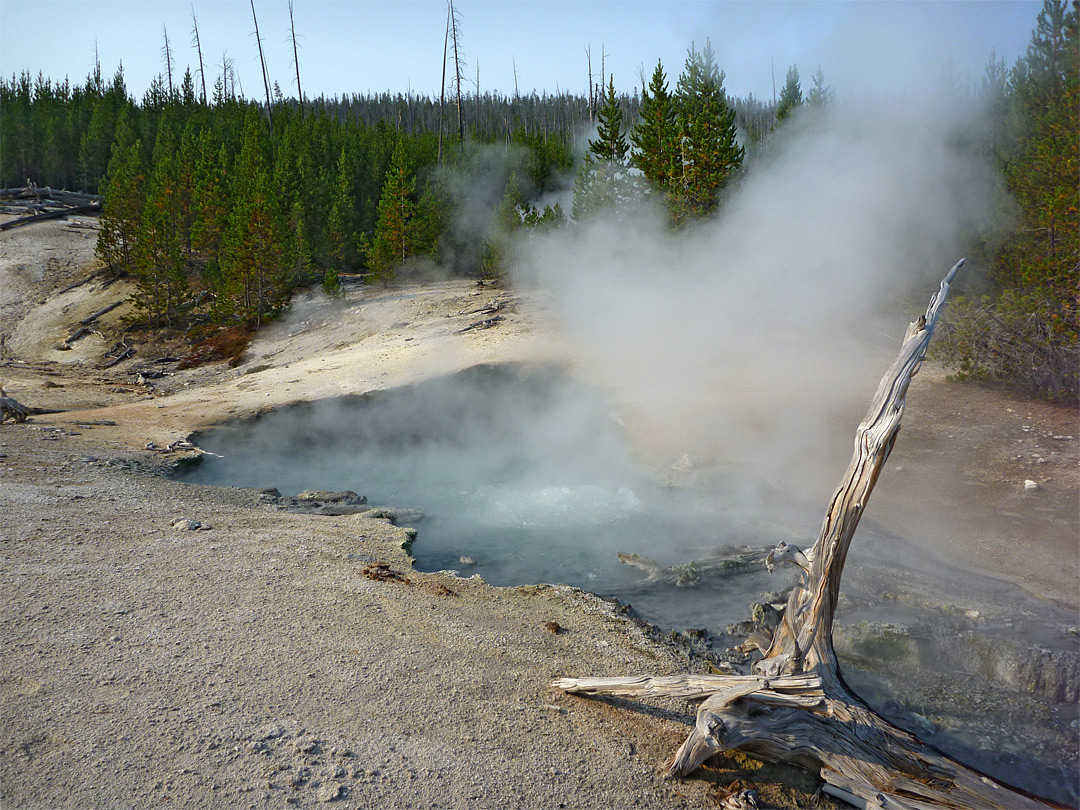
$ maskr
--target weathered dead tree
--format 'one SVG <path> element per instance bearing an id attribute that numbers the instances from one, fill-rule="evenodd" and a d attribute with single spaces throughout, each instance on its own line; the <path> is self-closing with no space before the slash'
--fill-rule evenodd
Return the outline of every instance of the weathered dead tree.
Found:
<path id="1" fill-rule="evenodd" d="M 17 423 L 25 422 L 31 410 L 20 403 L 12 397 L 8 397 L 2 386 L 0 386 L 0 426 L 9 419 Z"/>
<path id="2" fill-rule="evenodd" d="M 910 381 L 922 362 L 940 311 L 962 260 L 950 270 L 924 315 L 908 327 L 899 355 L 881 381 L 868 412 L 857 431 L 853 458 L 830 504 L 819 538 L 808 552 L 782 542 L 769 556 L 767 565 L 790 563 L 801 570 L 800 580 L 788 600 L 783 619 L 771 638 L 762 635 L 753 641 L 764 654 L 748 675 L 686 675 L 662 677 L 563 678 L 553 684 L 570 693 L 680 697 L 700 702 L 695 728 L 667 767 L 667 777 L 685 777 L 715 753 L 736 748 L 769 760 L 791 762 L 820 772 L 826 792 L 861 808 L 926 810 L 932 808 L 1030 808 L 1056 805 L 998 782 L 954 760 L 874 713 L 844 682 L 833 647 L 832 628 L 844 563 L 852 538 L 878 476 L 897 438 Z"/>

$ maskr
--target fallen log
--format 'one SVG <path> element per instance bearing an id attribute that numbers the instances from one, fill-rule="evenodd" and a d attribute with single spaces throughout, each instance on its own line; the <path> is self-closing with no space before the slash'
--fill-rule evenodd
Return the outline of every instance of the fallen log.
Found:
<path id="1" fill-rule="evenodd" d="M 54 190 L 49 187 L 39 187 L 32 185 L 24 187 L 0 189 L 0 199 L 23 200 L 41 200 L 46 199 L 69 204 L 86 204 L 92 202 L 103 203 L 104 196 L 63 190 Z"/>
<path id="2" fill-rule="evenodd" d="M 96 213 L 101 211 L 102 203 L 94 201 L 83 205 L 62 208 L 8 221 L 0 224 L 0 231 L 7 230 L 19 226 L 39 221 L 57 218 L 79 213 Z"/>
<path id="3" fill-rule="evenodd" d="M 125 303 L 128 299 L 125 298 L 117 301 L 107 306 L 87 317 L 79 321 L 79 324 L 83 326 L 88 326 L 102 316 Z"/>
<path id="4" fill-rule="evenodd" d="M 832 627 L 846 553 L 872 490 L 897 437 L 911 379 L 918 370 L 961 260 L 951 269 L 932 298 L 925 314 L 908 327 L 898 356 L 881 381 L 868 412 L 857 431 L 853 457 L 827 511 L 820 536 L 808 552 L 780 543 L 767 560 L 769 567 L 789 562 L 800 570 L 800 582 L 791 593 L 780 626 L 760 644 L 766 652 L 747 675 L 591 678 L 562 678 L 553 685 L 570 693 L 677 696 L 701 702 L 695 727 L 666 769 L 668 778 L 685 777 L 716 753 L 736 748 L 769 760 L 790 762 L 820 772 L 824 791 L 860 808 L 922 810 L 949 808 L 996 808 L 1000 810 L 1060 806 L 1007 785 L 962 764 L 874 713 L 844 682 L 832 643 Z"/>

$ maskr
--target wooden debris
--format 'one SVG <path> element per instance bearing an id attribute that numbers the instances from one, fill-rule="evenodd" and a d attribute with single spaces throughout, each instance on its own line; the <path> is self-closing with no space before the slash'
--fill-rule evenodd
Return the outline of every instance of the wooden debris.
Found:
<path id="1" fill-rule="evenodd" d="M 115 345 L 106 356 L 114 358 L 109 362 L 105 364 L 104 369 L 112 368 L 135 354 L 135 347 L 130 345 L 123 341 Z"/>
<path id="2" fill-rule="evenodd" d="M 8 396 L 2 387 L 0 387 L 0 424 L 8 420 L 18 423 L 25 422 L 31 410 L 13 398 Z"/>
<path id="3" fill-rule="evenodd" d="M 400 582 L 404 584 L 411 584 L 410 579 L 404 576 L 390 567 L 388 563 L 382 562 L 374 562 L 364 567 L 362 571 L 362 575 L 372 580 L 384 582 Z"/>
<path id="4" fill-rule="evenodd" d="M 789 563 L 800 569 L 801 583 L 793 589 L 779 627 L 750 675 L 558 679 L 553 686 L 573 693 L 676 696 L 700 701 L 696 725 L 667 768 L 668 777 L 685 777 L 713 755 L 727 749 L 741 749 L 768 760 L 792 762 L 818 771 L 825 783 L 823 790 L 860 808 L 922 810 L 937 808 L 1037 808 L 1057 805 L 1004 784 L 958 762 L 877 715 L 851 691 L 842 678 L 832 642 L 832 625 L 847 551 L 870 494 L 897 437 L 911 379 L 918 371 L 961 259 L 948 273 L 926 310 L 908 329 L 898 356 L 881 381 L 866 417 L 858 428 L 853 458 L 830 504 L 819 539 L 807 552 L 783 543 L 770 554 L 770 565 Z"/>
<path id="5" fill-rule="evenodd" d="M 464 328 L 457 330 L 457 335 L 471 331 L 481 330 L 493 327 L 504 320 L 504 316 L 499 315 L 494 316 L 494 317 L 475 322 Z"/>
<path id="6" fill-rule="evenodd" d="M 682 564 L 665 567 L 652 559 L 636 553 L 619 552 L 617 556 L 620 562 L 643 571 L 647 574 L 647 581 L 684 587 L 692 587 L 704 582 L 760 569 L 771 553 L 771 549 L 743 546 L 720 548 L 706 558 Z"/>
<path id="7" fill-rule="evenodd" d="M 79 324 L 83 326 L 88 326 L 102 316 L 115 309 L 125 303 L 128 299 L 125 298 L 112 303 L 80 321 Z"/>
<path id="8" fill-rule="evenodd" d="M 25 224 L 81 213 L 101 213 L 104 198 L 100 196 L 64 191 L 55 191 L 49 188 L 40 188 L 29 183 L 25 188 L 0 189 L 0 199 L 18 202 L 24 209 L 35 210 L 34 214 L 0 223 L 0 231 L 7 230 Z"/>

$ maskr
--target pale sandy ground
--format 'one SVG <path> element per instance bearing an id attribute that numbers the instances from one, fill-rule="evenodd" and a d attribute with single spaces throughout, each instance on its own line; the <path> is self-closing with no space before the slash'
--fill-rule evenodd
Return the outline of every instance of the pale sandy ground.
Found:
<path id="1" fill-rule="evenodd" d="M 127 295 L 124 283 L 99 279 L 59 292 L 93 273 L 93 232 L 51 221 L 0 235 L 0 381 L 25 405 L 66 411 L 0 429 L 0 551 L 3 561 L 0 589 L 0 807 L 270 807 L 330 805 L 348 807 L 713 807 L 713 780 L 753 779 L 775 806 L 807 806 L 815 785 L 795 772 L 724 760 L 700 778 L 671 784 L 658 771 L 684 735 L 692 716 L 682 703 L 627 712 L 626 705 L 567 698 L 548 687 L 552 676 L 676 671 L 696 666 L 596 598 L 558 587 L 495 589 L 476 581 L 410 571 L 403 530 L 364 516 L 319 517 L 282 514 L 251 491 L 217 490 L 168 480 L 161 474 L 176 455 L 151 452 L 206 426 L 292 402 L 394 386 L 481 363 L 562 358 L 565 354 L 544 314 L 524 293 L 496 328 L 464 333 L 458 330 L 489 315 L 472 312 L 513 293 L 457 280 L 391 289 L 352 289 L 343 303 L 305 296 L 284 320 L 263 331 L 238 368 L 218 364 L 139 384 L 132 372 L 156 356 L 149 345 L 113 369 L 102 370 L 104 354 L 119 338 L 127 305 L 107 315 L 68 351 L 57 350 L 78 320 Z M 943 556 L 964 555 L 972 568 L 1021 582 L 1034 593 L 1077 606 L 1079 562 L 1076 413 L 1018 397 L 945 383 L 942 373 L 927 369 L 913 384 L 903 435 L 875 496 L 875 521 L 899 529 Z M 371 580 L 362 571 L 373 561 L 385 561 L 410 583 Z M 170 526 L 177 517 L 193 517 L 212 528 L 188 533 Z M 940 480 L 919 474 L 925 469 L 947 470 Z M 567 630 L 556 635 L 544 628 L 552 620 Z"/>

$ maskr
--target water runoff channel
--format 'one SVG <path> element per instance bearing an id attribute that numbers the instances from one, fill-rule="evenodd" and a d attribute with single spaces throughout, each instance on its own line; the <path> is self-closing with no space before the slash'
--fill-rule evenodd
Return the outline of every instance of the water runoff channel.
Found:
<path id="1" fill-rule="evenodd" d="M 755 606 L 778 601 L 794 574 L 751 564 L 725 576 L 653 575 L 619 561 L 619 552 L 651 558 L 661 569 L 706 559 L 725 546 L 771 547 L 782 539 L 809 547 L 818 532 L 824 508 L 788 508 L 781 521 L 746 516 L 719 477 L 710 477 L 708 486 L 675 485 L 644 468 L 602 393 L 549 366 L 509 364 L 477 367 L 450 376 L 362 395 L 294 405 L 203 432 L 194 439 L 209 455 L 179 475 L 192 482 L 235 487 L 276 488 L 286 496 L 313 489 L 353 490 L 377 505 L 415 512 L 419 537 L 411 549 L 418 570 L 478 574 L 495 587 L 552 582 L 576 586 L 629 605 L 635 615 L 665 631 L 689 632 L 696 645 L 720 650 L 738 641 L 727 630 L 751 617 Z M 863 520 L 849 556 L 834 637 L 846 680 L 878 711 L 969 764 L 1017 786 L 1073 805 L 1080 801 L 1080 758 L 1075 615 L 1032 598 L 1010 584 L 950 568 Z"/>

